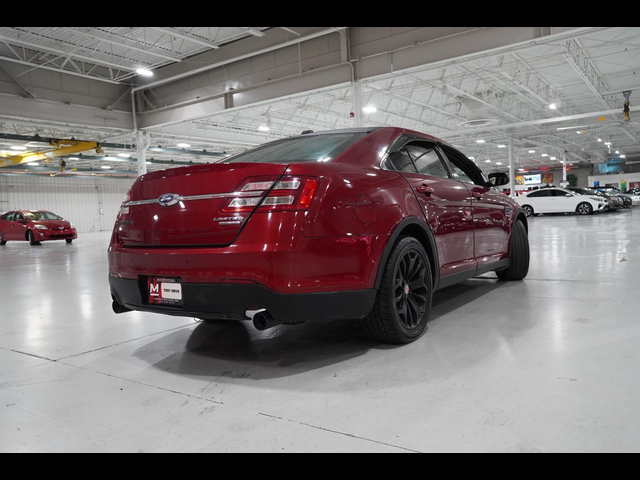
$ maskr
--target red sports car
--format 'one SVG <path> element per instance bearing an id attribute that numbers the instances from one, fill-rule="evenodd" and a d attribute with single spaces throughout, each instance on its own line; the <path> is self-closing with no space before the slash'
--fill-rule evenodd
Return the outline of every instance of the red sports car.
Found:
<path id="1" fill-rule="evenodd" d="M 27 241 L 33 246 L 39 245 L 41 242 L 61 240 L 66 240 L 66 244 L 71 244 L 74 240 L 78 238 L 76 229 L 72 224 L 56 214 L 46 211 L 14 211 L 4 214 L 0 219 L 0 245 L 4 246 L 9 241 Z"/>
<path id="2" fill-rule="evenodd" d="M 487 178 L 467 157 L 437 138 L 397 128 L 380 128 L 311 133 L 270 143 L 230 158 L 223 163 L 182 168 L 143 175 L 133 185 L 122 206 L 109 249 L 110 283 L 116 314 L 134 310 L 212 320 L 252 320 L 258 330 L 305 321 L 360 318 L 376 341 L 402 345 L 418 339 L 425 331 L 435 291 L 494 270 L 501 280 L 523 280 L 528 274 L 530 258 L 527 217 L 518 204 L 495 189 L 510 181 L 504 173 Z"/>

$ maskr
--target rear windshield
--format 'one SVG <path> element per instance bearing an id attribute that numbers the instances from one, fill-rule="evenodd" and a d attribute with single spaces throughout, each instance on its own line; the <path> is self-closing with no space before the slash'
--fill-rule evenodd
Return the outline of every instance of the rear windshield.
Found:
<path id="1" fill-rule="evenodd" d="M 312 135 L 287 139 L 267 144 L 233 157 L 223 163 L 287 163 L 310 162 L 328 162 L 334 159 L 359 140 L 364 137 L 367 133 L 340 133 L 338 134 Z"/>
<path id="2" fill-rule="evenodd" d="M 29 218 L 30 220 L 38 222 L 41 221 L 55 221 L 62 220 L 62 218 L 50 212 L 25 212 L 25 216 Z"/>

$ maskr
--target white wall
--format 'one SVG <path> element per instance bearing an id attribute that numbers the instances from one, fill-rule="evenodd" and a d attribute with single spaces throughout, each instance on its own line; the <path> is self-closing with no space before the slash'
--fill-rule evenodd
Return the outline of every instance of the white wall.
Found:
<path id="1" fill-rule="evenodd" d="M 30 210 L 49 210 L 72 222 L 81 233 L 104 231 L 109 231 L 113 229 L 116 217 L 121 204 L 133 180 L 129 179 L 51 177 L 17 176 L 0 176 L 0 213 L 15 209 Z"/>
<path id="2" fill-rule="evenodd" d="M 589 176 L 589 186 L 594 186 L 595 182 L 600 182 L 600 186 L 615 185 L 617 184 L 617 188 L 620 188 L 623 181 L 627 181 L 628 188 L 631 188 L 632 184 L 640 184 L 640 173 L 632 173 L 628 174 L 607 175 L 595 176 Z"/>

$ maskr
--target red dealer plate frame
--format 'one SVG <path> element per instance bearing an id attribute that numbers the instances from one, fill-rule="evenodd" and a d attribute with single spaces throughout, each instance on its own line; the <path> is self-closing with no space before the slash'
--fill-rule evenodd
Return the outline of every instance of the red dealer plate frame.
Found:
<path id="1" fill-rule="evenodd" d="M 181 279 L 171 278 L 151 277 L 147 279 L 147 292 L 148 296 L 147 301 L 149 305 L 180 307 L 184 306 L 184 296 L 183 287 Z"/>

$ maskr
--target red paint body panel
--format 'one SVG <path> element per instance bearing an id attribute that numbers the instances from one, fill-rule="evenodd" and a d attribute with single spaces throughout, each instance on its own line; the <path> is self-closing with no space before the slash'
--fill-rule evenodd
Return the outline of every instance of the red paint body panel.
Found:
<path id="1" fill-rule="evenodd" d="M 304 294 L 357 291 L 375 289 L 381 263 L 399 226 L 408 220 L 421 222 L 435 241 L 434 249 L 440 269 L 436 273 L 437 278 L 468 272 L 472 275 L 480 267 L 509 257 L 509 238 L 520 206 L 494 189 L 466 184 L 456 180 L 405 174 L 384 170 L 381 164 L 391 146 L 403 134 L 435 142 L 441 141 L 425 135 L 396 128 L 382 128 L 368 134 L 330 162 L 307 162 L 284 164 L 253 164 L 235 163 L 188 167 L 142 176 L 130 191 L 131 202 L 157 202 L 125 208 L 119 217 L 109 250 L 110 275 L 114 278 L 141 281 L 147 278 L 178 278 L 185 284 L 257 284 L 279 294 Z M 312 179 L 315 190 L 309 208 L 267 212 L 260 206 L 236 215 L 220 211 L 247 181 L 276 181 L 282 179 Z M 164 207 L 156 201 L 166 194 L 183 196 L 229 194 L 224 198 L 186 201 L 182 204 Z M 417 193 L 425 185 L 429 187 L 429 194 Z M 274 193 L 265 191 L 263 199 L 268 200 Z"/>
<path id="2" fill-rule="evenodd" d="M 37 242 L 59 241 L 68 240 L 74 240 L 78 238 L 76 229 L 72 227 L 71 223 L 65 220 L 42 221 L 38 222 L 29 219 L 27 213 L 38 213 L 35 211 L 28 211 L 12 211 L 20 214 L 28 222 L 10 222 L 1 219 L 6 215 L 4 214 L 0 216 L 0 235 L 4 241 L 17 241 L 22 242 L 27 241 L 27 236 L 28 232 L 32 232 Z M 46 231 L 36 227 L 41 226 L 47 227 Z"/>

